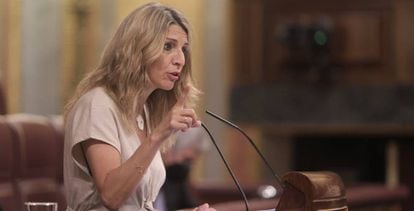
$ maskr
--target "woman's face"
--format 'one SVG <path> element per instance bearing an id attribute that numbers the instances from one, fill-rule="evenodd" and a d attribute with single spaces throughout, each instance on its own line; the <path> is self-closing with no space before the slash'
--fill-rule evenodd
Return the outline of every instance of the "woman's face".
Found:
<path id="1" fill-rule="evenodd" d="M 175 82 L 178 81 L 183 67 L 185 63 L 185 53 L 189 46 L 187 34 L 180 26 L 176 25 L 171 25 L 168 30 L 166 38 L 164 45 L 163 52 L 160 57 L 155 60 L 155 62 L 150 65 L 148 73 L 150 80 L 151 87 L 154 91 L 156 89 L 171 90 L 174 86 Z"/>

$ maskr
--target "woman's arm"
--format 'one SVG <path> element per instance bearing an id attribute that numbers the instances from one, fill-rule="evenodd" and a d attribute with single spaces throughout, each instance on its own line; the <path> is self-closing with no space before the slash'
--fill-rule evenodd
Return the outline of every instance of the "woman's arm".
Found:
<path id="1" fill-rule="evenodd" d="M 147 140 L 143 141 L 140 146 L 128 160 L 121 164 L 121 157 L 118 151 L 112 146 L 101 141 L 90 139 L 83 142 L 85 152 L 94 180 L 103 203 L 109 209 L 118 209 L 132 193 L 137 184 L 141 179 L 151 162 L 160 146 L 159 142 L 153 143 Z"/>
<path id="2" fill-rule="evenodd" d="M 187 89 L 179 99 L 176 104 L 153 131 L 150 135 L 141 139 L 141 144 L 129 159 L 122 163 L 120 154 L 114 147 L 99 140 L 91 139 L 82 142 L 90 169 L 101 198 L 105 206 L 110 209 L 116 209 L 120 207 L 130 195 L 141 179 L 163 142 L 174 133 L 179 130 L 186 130 L 191 127 L 199 127 L 200 123 L 193 109 L 186 108 L 185 104 L 189 89 Z"/>

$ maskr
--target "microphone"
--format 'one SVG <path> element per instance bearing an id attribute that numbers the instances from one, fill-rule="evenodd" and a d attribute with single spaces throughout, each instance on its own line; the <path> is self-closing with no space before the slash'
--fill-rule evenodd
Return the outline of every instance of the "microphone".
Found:
<path id="1" fill-rule="evenodd" d="M 249 142 L 253 147 L 264 163 L 278 184 L 281 188 L 280 193 L 283 192 L 284 185 L 281 181 L 280 177 L 277 175 L 264 156 L 260 151 L 256 145 L 252 140 L 241 128 L 220 116 L 208 110 L 204 111 L 211 116 L 232 127 L 238 130 Z M 214 145 L 218 152 L 227 169 L 236 185 L 239 191 L 243 197 L 243 199 L 246 209 L 246 211 L 249 211 L 249 204 L 245 193 L 242 189 L 236 177 L 235 177 L 233 172 L 229 166 L 217 144 L 215 140 L 206 126 L 202 123 L 202 127 L 205 129 Z M 278 190 L 275 195 L 279 194 Z"/>
<path id="2" fill-rule="evenodd" d="M 266 166 L 271 173 L 274 178 L 278 183 L 280 185 L 284 184 L 282 183 L 280 178 L 275 172 L 264 156 L 260 151 L 256 145 L 248 135 L 239 127 L 233 123 L 208 110 L 206 110 L 206 113 L 213 117 L 230 126 L 238 130 L 249 142 L 253 147 L 257 153 L 259 155 Z"/>
<path id="3" fill-rule="evenodd" d="M 201 125 L 204 128 L 208 134 L 210 138 L 210 139 L 217 150 L 219 154 L 227 169 L 236 185 L 240 193 L 243 197 L 243 199 L 246 209 L 246 211 L 249 211 L 249 204 L 245 193 L 241 187 L 241 186 L 238 180 L 235 176 L 232 170 L 228 164 L 221 151 L 212 135 L 209 130 L 203 122 Z"/>

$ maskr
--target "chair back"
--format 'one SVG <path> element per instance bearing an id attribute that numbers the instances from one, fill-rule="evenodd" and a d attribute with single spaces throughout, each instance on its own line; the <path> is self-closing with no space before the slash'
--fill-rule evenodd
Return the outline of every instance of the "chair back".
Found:
<path id="1" fill-rule="evenodd" d="M 13 178 L 14 166 L 17 164 L 15 159 L 14 158 L 15 155 L 14 148 L 13 144 L 16 144 L 12 141 L 14 141 L 13 134 L 11 129 L 2 116 L 0 116 L 0 182 L 11 180 Z"/>
<path id="2" fill-rule="evenodd" d="M 4 90 L 3 85 L 0 81 L 0 114 L 3 115 L 7 113 L 7 109 L 6 96 Z"/>
<path id="3" fill-rule="evenodd" d="M 58 202 L 59 210 L 65 210 L 66 204 L 62 183 L 61 174 L 63 162 L 62 163 L 63 151 L 63 140 L 57 131 L 50 118 L 45 116 L 30 114 L 14 114 L 6 116 L 7 121 L 16 135 L 16 139 L 19 163 L 17 173 L 17 189 L 20 195 L 22 201 L 51 202 Z"/>
<path id="4" fill-rule="evenodd" d="M 14 114 L 6 116 L 8 122 L 17 135 L 17 141 L 20 158 L 20 164 L 18 172 L 20 178 L 25 178 L 48 177 L 55 178 L 57 177 L 58 159 L 58 145 L 56 140 L 58 139 L 56 131 L 48 118 L 44 116 L 29 114 Z"/>
<path id="5" fill-rule="evenodd" d="M 16 155 L 15 142 L 15 138 L 13 133 L 11 129 L 3 116 L 0 116 L 0 207 L 4 210 L 19 210 L 21 202 L 16 185 L 15 177 L 18 164 L 18 160 L 15 159 Z"/>

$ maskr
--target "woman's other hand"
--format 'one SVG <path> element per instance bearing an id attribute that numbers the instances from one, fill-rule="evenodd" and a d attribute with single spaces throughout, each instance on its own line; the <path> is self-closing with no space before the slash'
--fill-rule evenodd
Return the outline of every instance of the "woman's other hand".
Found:
<path id="1" fill-rule="evenodd" d="M 197 207 L 192 210 L 194 211 L 216 211 L 214 208 L 210 207 L 208 203 L 204 203 L 204 204 Z"/>

